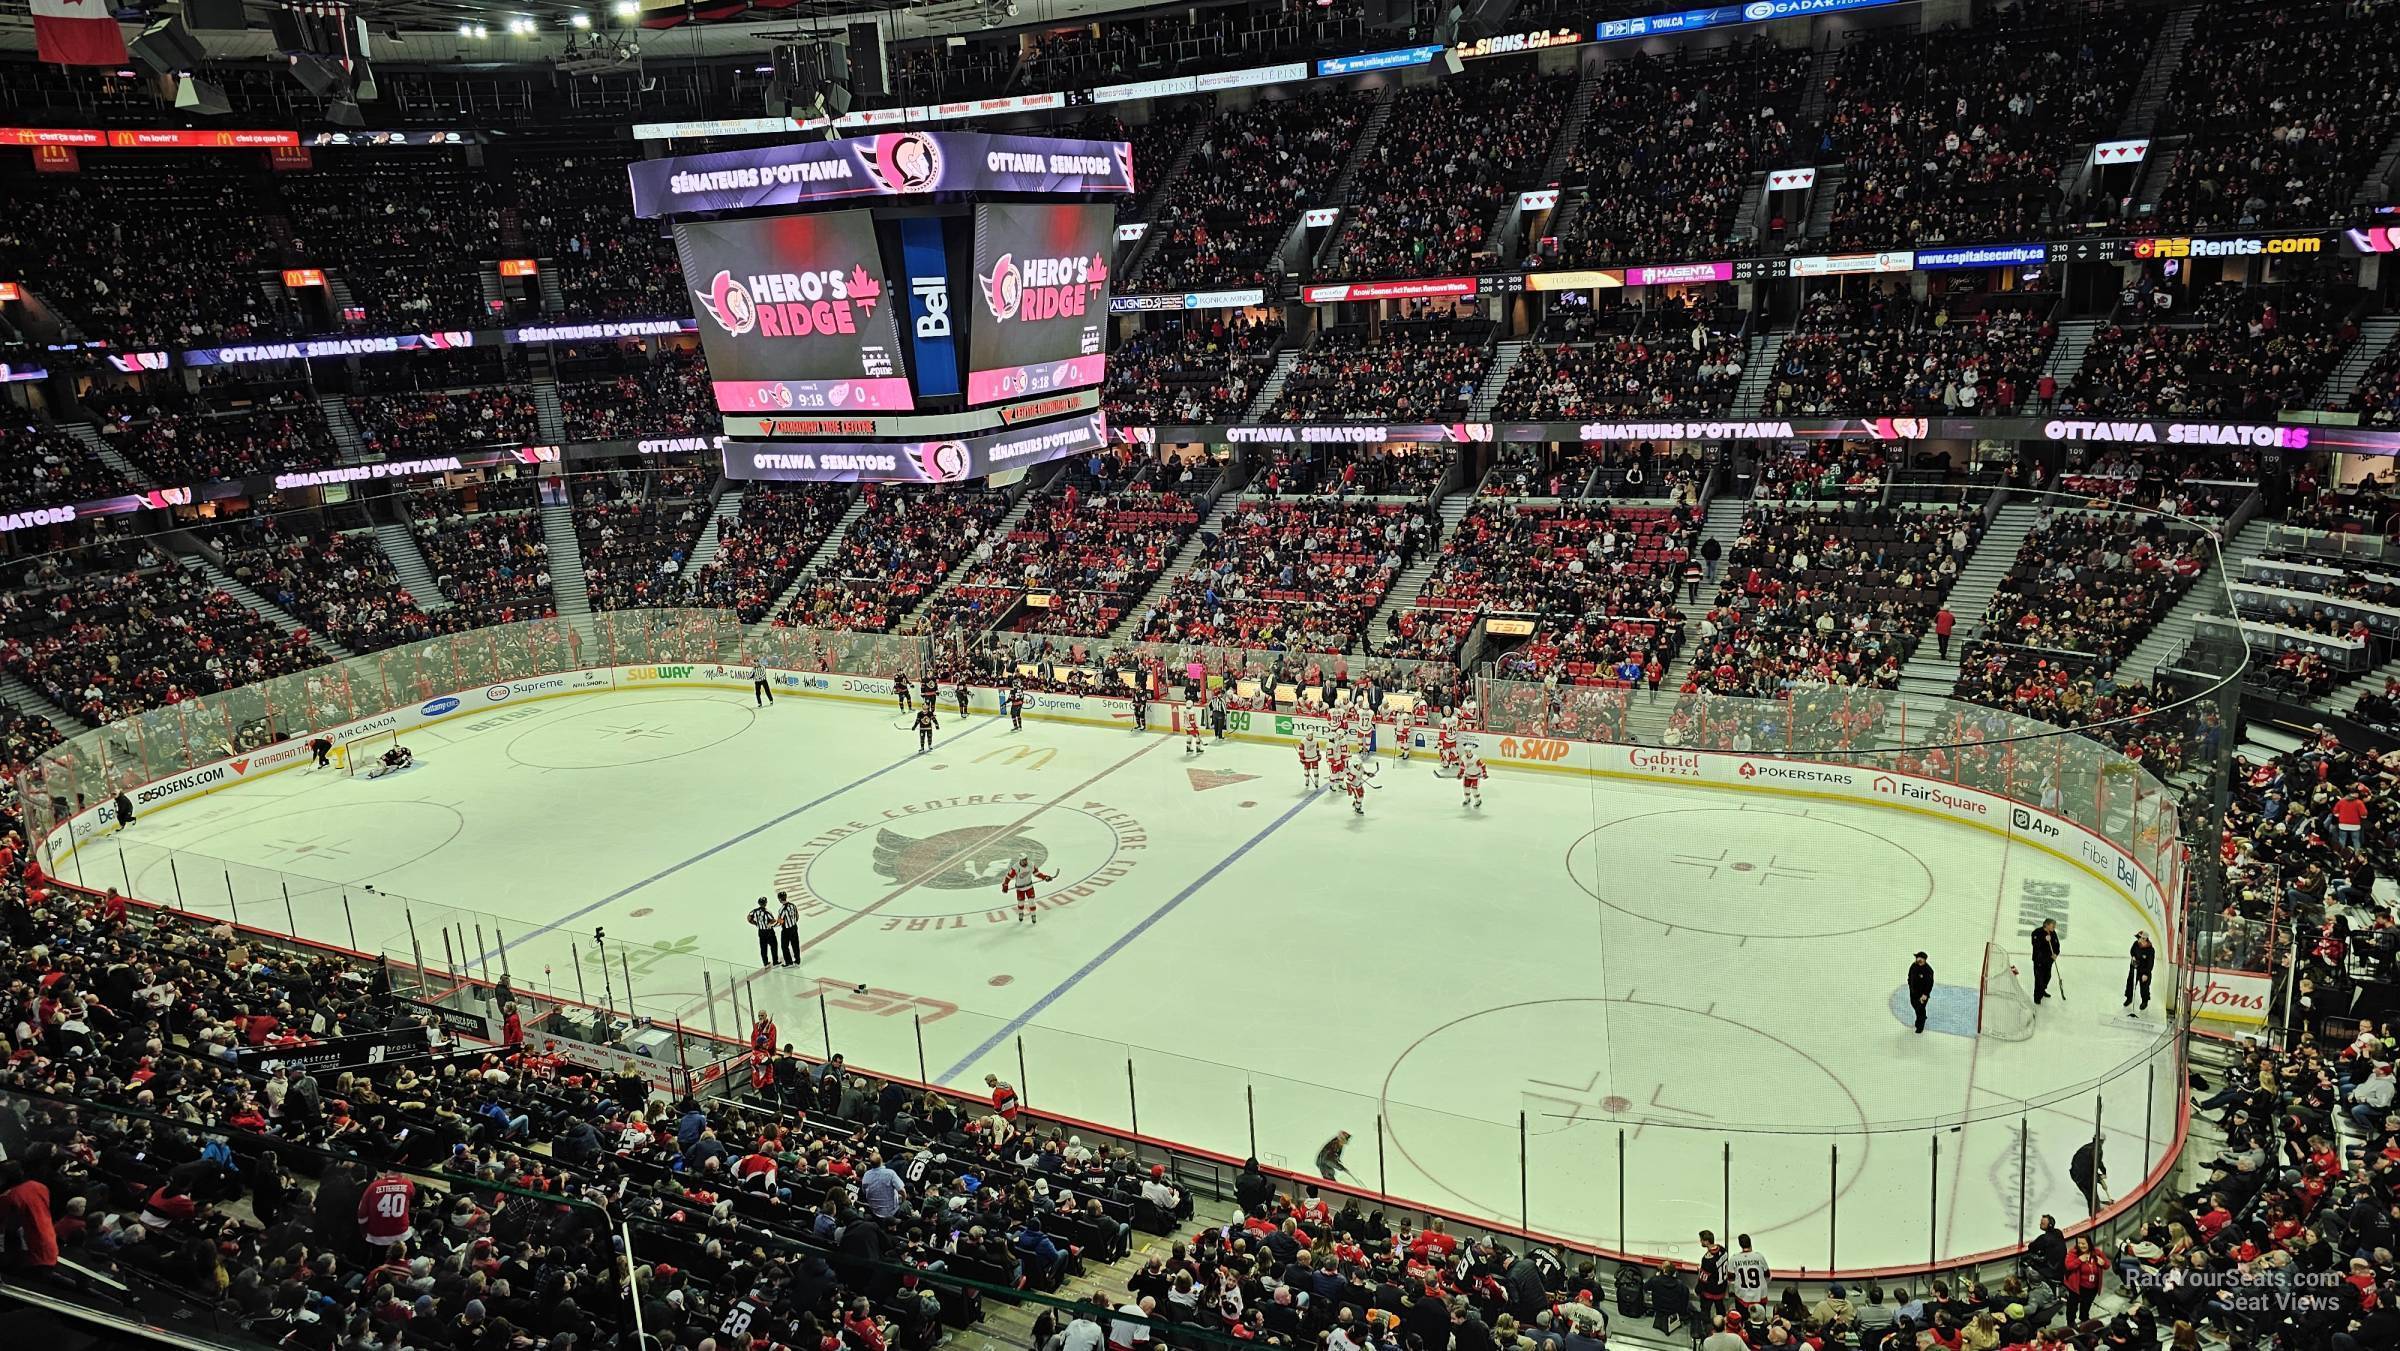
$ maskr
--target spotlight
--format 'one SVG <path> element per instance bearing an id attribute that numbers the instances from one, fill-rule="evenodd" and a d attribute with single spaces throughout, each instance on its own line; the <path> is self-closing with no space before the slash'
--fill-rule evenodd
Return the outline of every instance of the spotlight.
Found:
<path id="1" fill-rule="evenodd" d="M 488 28 L 485 24 L 477 23 L 474 26 L 473 36 L 478 39 L 483 39 L 488 38 L 489 34 Z"/>
<path id="2" fill-rule="evenodd" d="M 618 18 L 632 18 L 637 16 L 640 11 L 638 0 L 617 0 L 612 11 Z"/>
<path id="3" fill-rule="evenodd" d="M 458 25 L 457 32 L 458 36 L 463 37 L 469 37 L 473 36 L 473 25 L 469 23 L 463 22 Z"/>
<path id="4" fill-rule="evenodd" d="M 570 25 L 579 30 L 589 29 L 591 25 L 591 18 L 585 13 L 575 13 L 570 18 Z"/>

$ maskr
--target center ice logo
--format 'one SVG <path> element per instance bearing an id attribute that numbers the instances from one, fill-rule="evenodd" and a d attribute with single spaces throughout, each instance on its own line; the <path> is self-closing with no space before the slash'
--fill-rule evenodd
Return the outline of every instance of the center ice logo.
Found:
<path id="1" fill-rule="evenodd" d="M 878 875 L 897 885 L 921 885 L 943 890 L 966 890 L 994 886 L 1020 856 L 1028 857 L 1038 871 L 1049 859 L 1049 846 L 1018 828 L 1001 837 L 984 828 L 966 827 L 916 839 L 884 828 L 877 833 L 873 865 Z"/>

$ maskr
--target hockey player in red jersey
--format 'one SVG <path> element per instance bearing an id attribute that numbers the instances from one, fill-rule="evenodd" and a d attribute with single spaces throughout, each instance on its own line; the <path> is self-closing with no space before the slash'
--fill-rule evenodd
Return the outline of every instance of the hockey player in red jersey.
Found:
<path id="1" fill-rule="evenodd" d="M 1488 771 L 1474 746 L 1470 744 L 1461 750 L 1459 762 L 1459 775 L 1462 785 L 1462 805 L 1479 809 L 1482 805 L 1481 788 Z"/>
<path id="2" fill-rule="evenodd" d="M 1034 904 L 1037 882 L 1055 880 L 1055 875 L 1039 871 L 1031 864 L 1029 856 L 1021 856 L 1002 879 L 1001 887 L 1004 892 L 1013 891 L 1017 922 L 1038 922 L 1038 913 Z"/>
<path id="3" fill-rule="evenodd" d="M 1431 722 L 1430 704 L 1420 698 L 1412 711 L 1396 728 L 1399 741 L 1399 759 L 1403 762 L 1410 761 L 1416 741 L 1428 732 Z"/>
<path id="4" fill-rule="evenodd" d="M 1336 786 L 1347 793 L 1355 814 L 1363 815 L 1363 806 L 1367 783 L 1366 764 L 1363 759 L 1349 762 L 1345 773 Z"/>
<path id="5" fill-rule="evenodd" d="M 1320 785 L 1320 769 L 1325 749 L 1313 731 L 1303 733 L 1299 742 L 1298 755 L 1303 772 L 1304 788 L 1314 789 Z"/>
<path id="6" fill-rule="evenodd" d="M 1437 733 L 1438 769 L 1451 774 L 1459 772 L 1458 729 L 1459 720 L 1454 713 L 1443 720 Z"/>
<path id="7" fill-rule="evenodd" d="M 1338 793 L 1342 790 L 1350 768 L 1351 758 L 1347 739 L 1337 732 L 1329 744 L 1326 754 L 1326 783 Z"/>
<path id="8" fill-rule="evenodd" d="M 1186 701 L 1182 714 L 1187 732 L 1185 747 L 1186 754 L 1203 754 L 1206 748 L 1203 732 L 1206 721 L 1206 706 L 1203 700 L 1193 698 Z"/>

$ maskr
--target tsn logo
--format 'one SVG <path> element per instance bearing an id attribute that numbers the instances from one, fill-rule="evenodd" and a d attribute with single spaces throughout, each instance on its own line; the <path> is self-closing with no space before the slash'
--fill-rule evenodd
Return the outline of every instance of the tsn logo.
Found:
<path id="1" fill-rule="evenodd" d="M 948 290 L 946 276 L 911 278 L 911 290 L 924 312 L 915 317 L 915 335 L 921 339 L 951 337 Z"/>

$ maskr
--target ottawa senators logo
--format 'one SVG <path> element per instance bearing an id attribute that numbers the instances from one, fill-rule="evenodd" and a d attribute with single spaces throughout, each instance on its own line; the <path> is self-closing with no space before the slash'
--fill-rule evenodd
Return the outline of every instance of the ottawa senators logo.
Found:
<path id="1" fill-rule="evenodd" d="M 941 890 L 967 890 L 996 886 L 1019 856 L 1028 857 L 1037 870 L 1047 864 L 1049 847 L 1020 828 L 1003 835 L 986 828 L 969 827 L 942 832 L 916 839 L 887 829 L 878 830 L 873 863 L 878 876 L 897 885 L 919 885 Z"/>

